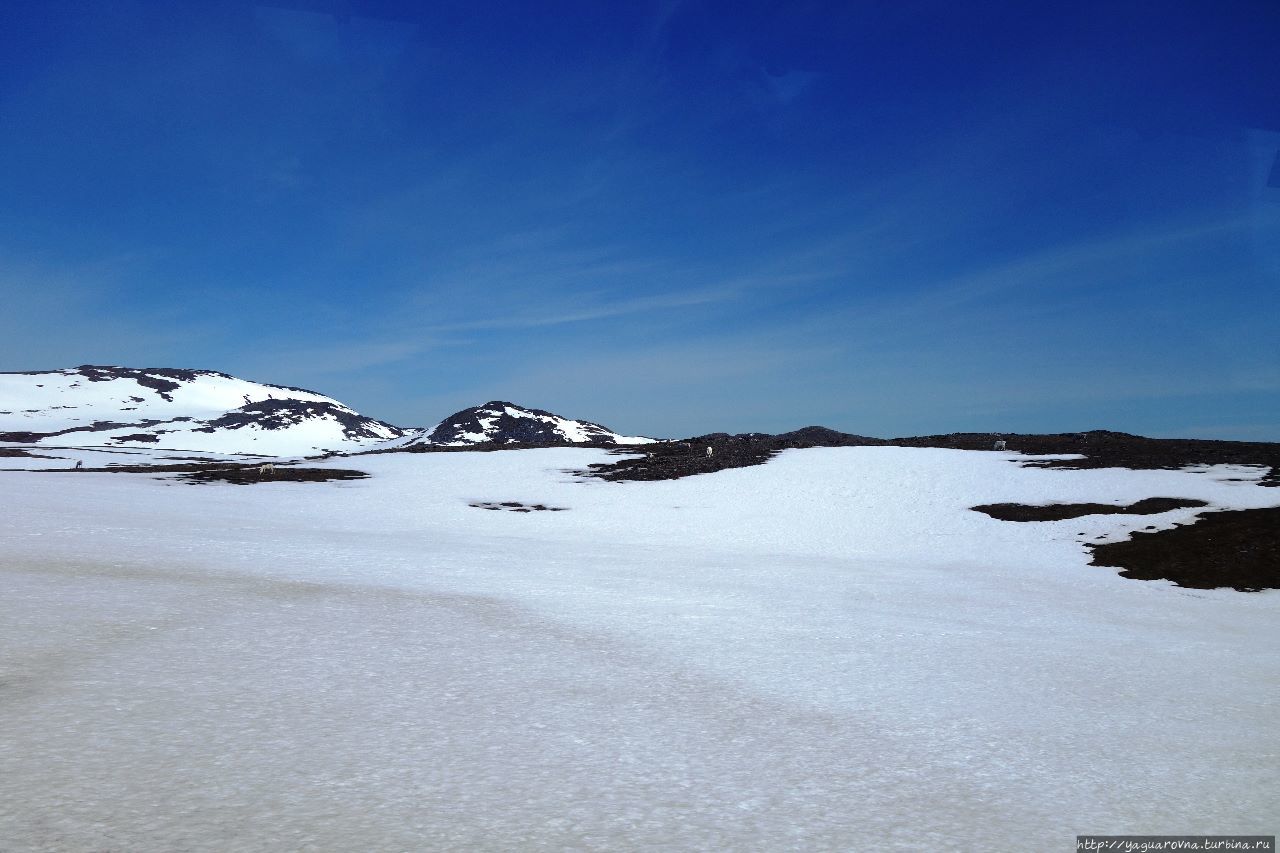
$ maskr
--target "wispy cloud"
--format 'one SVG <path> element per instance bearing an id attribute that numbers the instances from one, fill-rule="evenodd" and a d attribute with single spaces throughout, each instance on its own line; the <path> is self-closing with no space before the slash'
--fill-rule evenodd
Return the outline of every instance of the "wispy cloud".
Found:
<path id="1" fill-rule="evenodd" d="M 707 291 L 636 298 L 625 298 L 575 310 L 571 309 L 557 312 L 536 312 L 487 318 L 465 322 L 426 327 L 429 331 L 446 332 L 493 329 L 531 329 L 623 317 L 628 315 L 678 309 L 724 302 L 734 298 L 734 292 L 727 288 Z"/>

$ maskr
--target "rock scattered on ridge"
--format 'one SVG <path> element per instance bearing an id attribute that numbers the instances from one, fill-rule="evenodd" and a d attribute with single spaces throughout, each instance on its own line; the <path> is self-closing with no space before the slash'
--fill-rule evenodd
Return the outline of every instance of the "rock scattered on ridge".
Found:
<path id="1" fill-rule="evenodd" d="M 839 432 L 823 427 L 807 427 L 802 429 L 777 435 L 758 433 L 737 434 L 714 433 L 677 441 L 660 442 L 633 449 L 618 449 L 617 453 L 643 453 L 643 456 L 625 458 L 613 463 L 600 463 L 590 466 L 592 475 L 611 481 L 637 480 L 642 481 L 677 479 L 687 476 L 761 464 L 784 449 L 795 448 L 885 445 L 884 440 Z"/>
<path id="2" fill-rule="evenodd" d="M 252 426 L 266 430 L 281 430 L 318 418 L 330 419 L 341 427 L 343 437 L 349 440 L 381 440 L 387 438 L 388 431 L 400 431 L 396 427 L 361 415 L 346 407 L 333 402 L 286 399 L 268 399 L 247 404 L 207 422 L 206 426 L 192 430 L 196 432 L 212 433 L 222 430 L 234 430 Z"/>
<path id="3" fill-rule="evenodd" d="M 1263 485 L 1280 485 L 1280 443 L 1190 439 L 1159 439 L 1106 430 L 1096 430 L 1087 432 L 1048 434 L 957 433 L 892 439 L 888 444 L 907 447 L 929 447 L 974 450 L 993 450 L 995 440 L 1005 441 L 1007 452 L 1018 452 L 1029 455 L 1058 454 L 1082 454 L 1084 458 L 1065 460 L 1029 460 L 1023 463 L 1051 468 L 1070 469 L 1089 469 L 1119 467 L 1140 470 L 1165 469 L 1174 470 L 1194 465 L 1224 464 L 1266 466 L 1272 470 L 1264 479 Z"/>

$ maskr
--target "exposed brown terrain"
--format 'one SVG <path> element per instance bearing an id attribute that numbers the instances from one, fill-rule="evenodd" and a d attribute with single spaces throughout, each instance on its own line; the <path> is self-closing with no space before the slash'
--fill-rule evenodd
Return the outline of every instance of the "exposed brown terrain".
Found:
<path id="1" fill-rule="evenodd" d="M 1280 443 L 1185 439 L 1159 439 L 1103 430 L 1080 433 L 1030 434 L 962 433 L 894 439 L 888 442 L 896 446 L 949 448 L 972 450 L 992 450 L 996 441 L 1004 441 L 1008 451 L 1032 455 L 1055 454 L 1083 454 L 1082 459 L 1029 461 L 1024 463 L 1044 467 L 1070 469 L 1090 469 L 1116 467 L 1144 470 L 1159 469 L 1178 469 L 1193 465 L 1233 464 L 1269 467 L 1265 485 L 1280 485 Z"/>
<path id="2" fill-rule="evenodd" d="M 1034 522 L 1064 520 L 1097 514 L 1126 514 L 1145 515 L 1161 513 L 1175 509 L 1208 506 L 1203 500 L 1156 497 L 1142 500 L 1126 506 L 1092 503 L 1070 503 L 1039 505 L 1004 503 L 981 505 L 971 508 L 998 520 L 1025 522 Z"/>
<path id="3" fill-rule="evenodd" d="M 52 457 L 35 454 L 24 448 L 4 447 L 0 447 L 0 457 L 9 458 L 54 458 Z"/>
<path id="4" fill-rule="evenodd" d="M 182 479 L 195 484 L 213 482 L 226 482 L 241 485 L 250 485 L 269 482 L 318 482 L 361 479 L 369 477 L 366 472 L 350 469 L 296 467 L 287 465 L 276 465 L 269 473 L 263 473 L 260 464 L 240 465 L 224 463 L 196 463 L 164 465 L 119 465 L 102 468 L 71 468 L 47 469 L 46 473 L 135 473 L 156 474 L 173 473 L 180 474 Z"/>
<path id="5" fill-rule="evenodd" d="M 258 465 L 239 468 L 207 468 L 182 475 L 182 479 L 192 483 L 226 482 L 241 485 L 249 485 L 273 482 L 320 482 L 363 479 L 369 476 L 366 472 L 350 469 L 282 467 L 276 467 L 272 473 L 261 473 Z"/>
<path id="6" fill-rule="evenodd" d="M 1242 591 L 1280 590 L 1280 507 L 1201 513 L 1194 524 L 1156 532 L 1134 532 L 1128 541 L 1089 545 L 1093 552 L 1092 565 L 1119 567 L 1123 577 L 1145 580 L 1167 579 L 1183 587 L 1207 589 L 1227 586 Z"/>
<path id="7" fill-rule="evenodd" d="M 822 427 L 807 427 L 792 432 L 775 435 L 756 433 L 738 434 L 714 433 L 677 441 L 618 448 L 613 451 L 620 454 L 644 454 L 636 458 L 625 458 L 615 463 L 599 463 L 591 466 L 592 474 L 606 480 L 619 481 L 629 480 L 646 481 L 672 479 L 764 463 L 783 449 L 797 448 L 884 445 L 891 443 L 881 439 L 843 433 Z"/>

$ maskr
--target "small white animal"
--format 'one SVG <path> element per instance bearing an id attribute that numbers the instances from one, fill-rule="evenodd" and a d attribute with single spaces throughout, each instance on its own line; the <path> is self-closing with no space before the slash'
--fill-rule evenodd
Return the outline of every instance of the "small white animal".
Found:
<path id="1" fill-rule="evenodd" d="M 258 471 L 259 476 L 274 475 L 274 464 L 270 463 L 262 464 Z"/>
<path id="2" fill-rule="evenodd" d="M 713 447 L 707 445 L 705 455 L 707 457 L 711 457 L 713 454 Z"/>
<path id="3" fill-rule="evenodd" d="M 994 451 L 1003 451 L 1007 449 L 1007 444 L 1005 440 L 997 440 L 994 445 Z"/>

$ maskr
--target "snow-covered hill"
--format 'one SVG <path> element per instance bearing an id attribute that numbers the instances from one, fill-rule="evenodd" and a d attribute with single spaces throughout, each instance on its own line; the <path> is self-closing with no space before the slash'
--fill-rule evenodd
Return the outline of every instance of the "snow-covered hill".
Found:
<path id="1" fill-rule="evenodd" d="M 0 442 L 39 447 L 55 446 L 154 449 L 279 456 L 301 456 L 333 451 L 357 450 L 415 433 L 362 415 L 336 400 L 304 389 L 246 381 L 215 371 L 162 368 L 132 368 L 86 365 L 75 368 L 42 372 L 0 373 Z"/>
<path id="2" fill-rule="evenodd" d="M 510 444 L 544 444 L 549 445 L 599 443 L 624 445 L 649 443 L 655 440 L 646 437 L 621 435 L 597 423 L 566 418 L 542 410 L 525 408 L 505 401 L 491 401 L 482 405 L 465 409 L 455 413 L 410 443 L 457 447 L 485 443 Z"/>
<path id="3" fill-rule="evenodd" d="M 73 369 L 0 374 L 0 444 L 36 450 L 54 448 L 98 448 L 129 457 L 115 460 L 120 465 L 174 460 L 173 452 L 233 455 L 296 456 L 428 445 L 458 447 L 480 444 L 643 444 L 654 439 L 618 434 L 599 424 L 497 401 L 462 410 L 429 429 L 398 427 L 361 414 L 332 398 L 299 388 L 247 381 L 217 371 L 84 365 Z M 100 464 L 102 459 L 85 459 L 89 464 Z"/>

